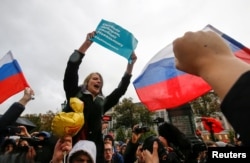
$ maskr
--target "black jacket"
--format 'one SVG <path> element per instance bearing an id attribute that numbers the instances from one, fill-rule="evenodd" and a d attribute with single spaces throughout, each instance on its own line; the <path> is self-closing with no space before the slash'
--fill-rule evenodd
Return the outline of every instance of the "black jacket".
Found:
<path id="1" fill-rule="evenodd" d="M 129 142 L 128 141 L 127 145 L 123 158 L 124 156 L 124 163 L 133 163 L 135 162 L 137 158 L 136 157 L 136 152 L 139 145 L 139 143 L 132 143 L 130 139 Z"/>
<path id="2" fill-rule="evenodd" d="M 250 146 L 250 132 L 246 125 L 250 124 L 250 103 L 249 99 L 250 95 L 250 71 L 249 71 L 245 73 L 244 73 L 233 86 L 227 94 L 222 102 L 221 107 L 222 112 L 225 116 L 234 129 L 240 136 L 244 146 Z"/>
<path id="3" fill-rule="evenodd" d="M 1 116 L 0 121 L 0 128 L 6 127 L 6 126 L 14 124 L 15 122 L 25 109 L 25 107 L 21 104 L 17 102 L 14 102 L 5 113 Z"/>
<path id="4" fill-rule="evenodd" d="M 117 88 L 112 91 L 109 95 L 104 98 L 100 96 L 97 96 L 94 101 L 92 95 L 84 92 L 81 86 L 78 85 L 79 79 L 78 73 L 79 67 L 85 54 L 81 54 L 79 51 L 75 50 L 73 54 L 71 55 L 66 68 L 64 76 L 64 88 L 67 100 L 68 102 L 71 97 L 79 97 L 84 103 L 84 113 L 85 123 L 83 127 L 79 133 L 72 138 L 75 144 L 78 139 L 85 139 L 89 140 L 94 141 L 97 147 L 97 158 L 101 153 L 103 156 L 103 140 L 101 128 L 101 122 L 103 114 L 117 104 L 122 95 L 124 95 L 129 85 L 130 81 L 131 75 L 126 74 L 123 76 L 121 81 Z M 65 112 L 71 111 L 70 107 L 66 107 Z"/>
<path id="5" fill-rule="evenodd" d="M 25 109 L 25 107 L 21 104 L 17 102 L 14 102 L 9 108 L 0 118 L 0 146 L 4 140 L 4 137 L 9 135 L 10 134 L 6 132 L 7 130 L 7 126 L 10 126 L 14 124 L 18 118 L 22 113 Z M 10 132 L 9 130 L 8 132 Z"/>

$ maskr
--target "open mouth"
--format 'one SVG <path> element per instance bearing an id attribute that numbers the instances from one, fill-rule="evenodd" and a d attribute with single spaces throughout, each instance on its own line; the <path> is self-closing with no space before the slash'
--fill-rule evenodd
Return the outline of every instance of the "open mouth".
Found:
<path id="1" fill-rule="evenodd" d="M 101 88 L 100 87 L 100 85 L 97 85 L 97 84 L 93 86 L 97 89 Z"/>

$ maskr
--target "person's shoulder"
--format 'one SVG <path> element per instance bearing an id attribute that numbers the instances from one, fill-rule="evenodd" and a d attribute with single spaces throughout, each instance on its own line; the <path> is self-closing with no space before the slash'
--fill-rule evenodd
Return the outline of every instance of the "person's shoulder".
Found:
<path id="1" fill-rule="evenodd" d="M 123 156 L 117 151 L 114 152 L 114 157 L 115 157 L 120 160 L 121 159 L 123 159 Z"/>

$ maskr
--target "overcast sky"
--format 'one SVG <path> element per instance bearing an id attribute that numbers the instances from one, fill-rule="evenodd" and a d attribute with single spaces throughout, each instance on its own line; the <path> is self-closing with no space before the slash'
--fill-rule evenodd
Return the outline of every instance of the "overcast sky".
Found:
<path id="1" fill-rule="evenodd" d="M 176 38 L 181 36 L 187 31 L 197 31 L 210 24 L 232 37 L 246 46 L 250 48 L 250 9 L 249 11 L 250 2 L 243 0 L 132 0 L 51 0 L 47 1 L 43 0 L 1 0 L 0 5 L 0 59 L 10 50 L 19 63 L 28 82 L 35 92 L 35 100 L 30 102 L 27 106 L 23 114 L 32 113 L 45 113 L 49 110 L 56 111 L 61 111 L 61 103 L 65 100 L 65 96 L 63 88 L 63 76 L 67 61 L 73 50 L 78 48 L 84 40 L 87 33 L 93 31 L 97 26 L 101 19 L 104 19 L 118 24 L 134 34 L 139 41 L 136 50 L 138 58 L 134 68 L 132 80 L 127 92 L 123 97 L 132 97 L 134 102 L 140 102 L 132 84 L 135 78 L 139 75 L 146 64 L 157 52 L 170 43 Z M 86 55 L 80 67 L 80 78 L 79 85 L 88 73 L 95 71 L 100 72 L 104 78 L 104 94 L 107 95 L 117 86 L 125 70 L 127 63 L 126 59 L 104 48 L 97 44 L 93 43 Z M 10 98 L 0 105 L 0 113 L 5 112 L 10 105 L 21 98 L 23 91 Z"/>

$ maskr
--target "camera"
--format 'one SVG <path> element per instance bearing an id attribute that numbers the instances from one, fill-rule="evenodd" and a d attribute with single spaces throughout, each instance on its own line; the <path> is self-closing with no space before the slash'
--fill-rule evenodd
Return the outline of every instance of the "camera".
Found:
<path id="1" fill-rule="evenodd" d="M 198 156 L 200 152 L 208 150 L 207 149 L 207 147 L 205 143 L 202 139 L 197 136 L 191 136 L 193 137 L 188 137 L 191 143 L 192 150 L 192 154 L 194 158 Z"/>
<path id="2" fill-rule="evenodd" d="M 6 136 L 11 136 L 21 133 L 21 128 L 14 126 L 8 126 L 4 128 L 2 128 L 0 129 L 0 133 L 1 133 Z"/>
<path id="3" fill-rule="evenodd" d="M 134 129 L 134 131 L 136 134 L 148 132 L 150 131 L 150 128 L 146 126 L 141 126 L 143 127 L 138 127 Z"/>
<path id="4" fill-rule="evenodd" d="M 153 151 L 153 143 L 156 141 L 158 144 L 158 154 L 160 162 L 163 162 L 161 161 L 167 160 L 168 151 L 167 151 L 162 143 L 157 137 L 152 135 L 152 136 L 147 137 L 144 141 L 143 144 L 142 149 L 145 150 L 147 149 L 148 150 L 152 153 Z"/>
<path id="5" fill-rule="evenodd" d="M 196 136 L 187 136 L 186 138 L 189 140 L 190 144 L 190 150 L 186 149 L 182 149 L 182 148 L 176 145 L 172 144 L 171 144 L 174 150 L 178 156 L 178 157 L 187 162 L 195 162 L 200 153 L 207 150 L 207 146 L 206 145 L 203 141 L 203 140 Z"/>
<path id="6" fill-rule="evenodd" d="M 29 144 L 31 146 L 35 146 L 44 145 L 45 141 L 44 140 L 40 140 L 38 137 L 32 136 L 34 137 L 21 137 L 22 140 L 26 140 Z"/>
<path id="7" fill-rule="evenodd" d="M 158 117 L 152 121 L 154 122 L 152 123 L 156 123 L 158 125 L 164 122 L 164 118 Z"/>

